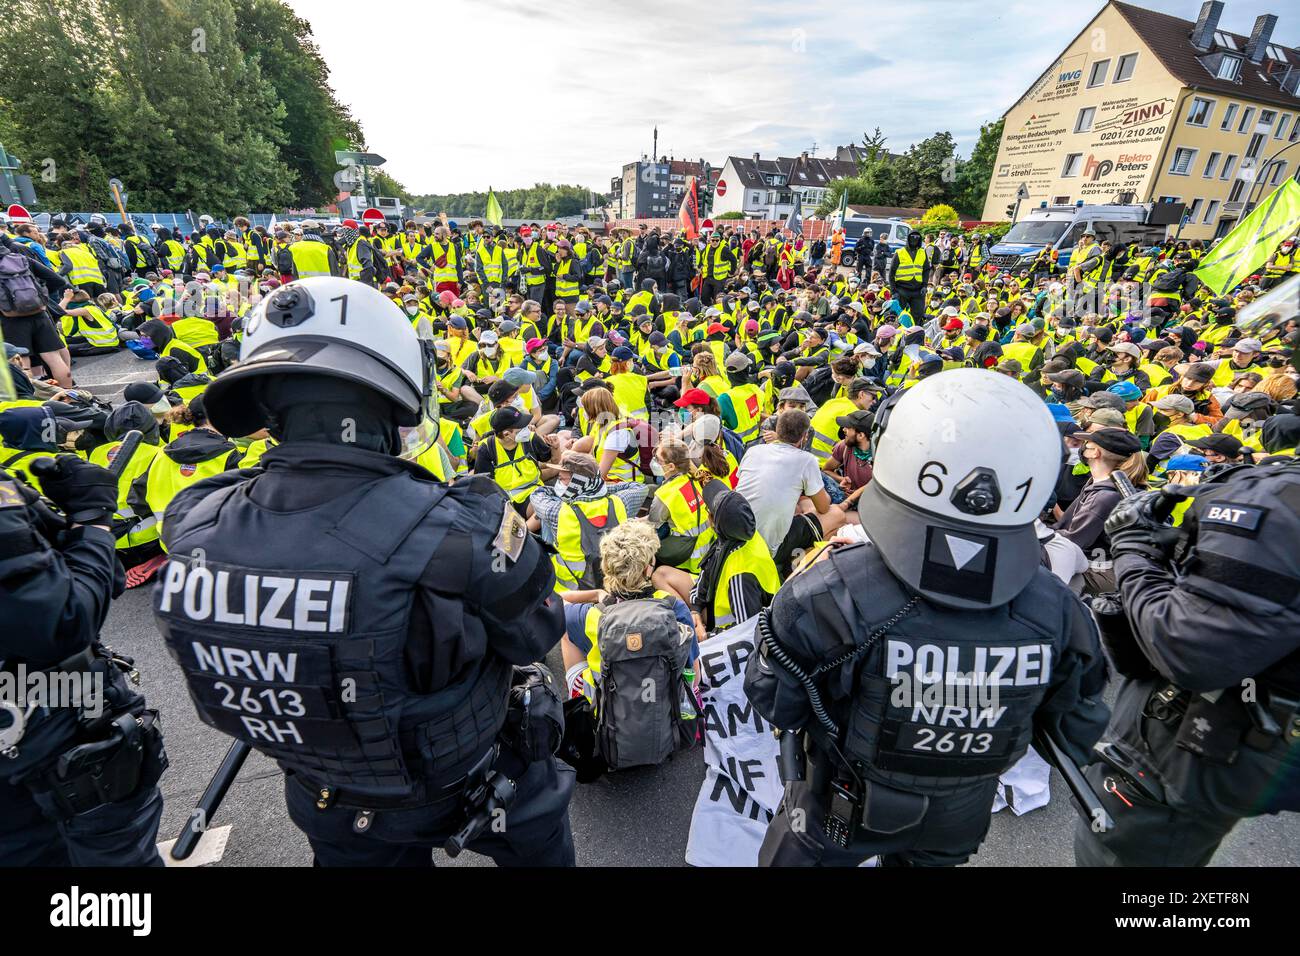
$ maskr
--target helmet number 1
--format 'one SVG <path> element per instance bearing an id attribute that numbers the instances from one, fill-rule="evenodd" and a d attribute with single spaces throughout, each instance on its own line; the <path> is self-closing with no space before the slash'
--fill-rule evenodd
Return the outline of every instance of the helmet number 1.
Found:
<path id="1" fill-rule="evenodd" d="M 921 493 L 929 497 L 937 497 L 943 493 L 944 487 L 942 479 L 948 473 L 946 467 L 940 462 L 932 460 L 925 463 L 918 474 L 917 484 Z M 931 471 L 931 467 L 938 468 L 939 475 Z"/>
<path id="2" fill-rule="evenodd" d="M 1014 490 L 1023 490 L 1022 495 L 1014 510 L 1018 511 L 1023 507 L 1032 484 L 1032 476 L 1024 482 L 1016 486 Z"/>
<path id="3" fill-rule="evenodd" d="M 344 294 L 330 299 L 331 302 L 336 302 L 340 303 L 340 325 L 346 325 L 346 319 L 348 295 Z"/>

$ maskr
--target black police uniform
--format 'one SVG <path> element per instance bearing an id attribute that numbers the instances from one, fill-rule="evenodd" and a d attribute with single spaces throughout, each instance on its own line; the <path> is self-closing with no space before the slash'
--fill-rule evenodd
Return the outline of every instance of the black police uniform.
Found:
<path id="1" fill-rule="evenodd" d="M 1106 709 L 1099 699 L 1105 668 L 1095 628 L 1086 609 L 1046 568 L 1039 568 L 1021 593 L 1007 604 L 985 610 L 952 610 L 912 593 L 890 572 L 872 544 L 842 547 L 789 580 L 772 603 L 770 628 L 776 651 L 764 642 L 747 667 L 745 689 L 757 710 L 781 730 L 803 730 L 807 779 L 787 782 L 782 806 L 769 828 L 759 855 L 762 865 L 856 865 L 878 853 L 890 865 L 957 865 L 977 850 L 987 831 L 999 775 L 1024 754 L 1036 726 L 1049 730 L 1073 758 L 1082 760 L 1104 726 Z M 896 692 L 919 671 L 983 675 L 999 682 L 994 706 L 947 707 L 925 702 L 923 685 L 913 684 L 906 698 Z M 830 667 L 813 678 L 828 716 L 840 728 L 837 739 L 818 720 L 806 689 L 777 658 L 785 655 L 808 675 L 869 644 L 854 663 Z M 856 824 L 847 828 L 843 845 L 832 838 L 835 813 L 857 801 Z M 840 755 L 852 765 L 858 779 L 844 769 Z"/>
<path id="2" fill-rule="evenodd" d="M 167 765 L 155 712 L 145 710 L 143 697 L 129 687 L 124 671 L 130 663 L 113 658 L 97 639 L 112 600 L 124 588 L 124 578 L 114 552 L 114 537 L 102 528 L 87 526 L 57 532 L 40 516 L 36 493 L 0 470 L 0 637 L 0 701 L 16 705 L 8 690 L 35 691 L 32 674 L 45 670 L 47 686 L 60 675 L 84 674 L 91 681 L 77 707 L 71 702 L 24 700 L 20 711 L 40 702 L 26 717 L 23 735 L 11 749 L 0 754 L 0 866 L 92 866 L 163 865 L 155 846 L 163 802 L 156 782 Z M 102 682 L 103 697 L 94 696 L 96 677 Z M 9 720 L 0 719 L 0 731 L 13 728 Z"/>
<path id="3" fill-rule="evenodd" d="M 1196 488 L 1195 501 L 1185 513 L 1183 527 L 1188 536 L 1178 561 L 1170 563 L 1156 549 L 1128 548 L 1121 531 L 1114 534 L 1115 570 L 1139 655 L 1115 654 L 1124 674 L 1111 723 L 1087 774 L 1117 825 L 1104 835 L 1079 825 L 1074 841 L 1078 864 L 1142 866 L 1205 865 L 1240 818 L 1300 809 L 1300 553 L 1300 462 L 1280 466 L 1240 466 Z"/>
<path id="4" fill-rule="evenodd" d="M 260 469 L 217 475 L 180 492 L 164 514 L 164 541 L 170 556 L 155 585 L 155 611 L 168 648 L 182 668 L 201 719 L 274 758 L 285 772 L 290 817 L 306 833 L 320 865 L 432 865 L 431 851 L 466 822 L 466 793 L 507 756 L 497 744 L 506 715 L 512 665 L 540 660 L 564 632 L 549 560 L 495 483 L 480 478 L 448 487 L 412 463 L 361 448 L 288 441 L 263 456 Z M 500 827 L 492 827 L 468 847 L 501 863 L 572 865 L 574 853 L 567 812 L 574 774 L 549 757 L 509 772 L 518 792 Z"/>

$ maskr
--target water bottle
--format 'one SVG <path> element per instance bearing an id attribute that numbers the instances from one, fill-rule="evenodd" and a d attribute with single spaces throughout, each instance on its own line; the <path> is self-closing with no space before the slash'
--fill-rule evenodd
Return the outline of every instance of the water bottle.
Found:
<path id="1" fill-rule="evenodd" d="M 679 712 L 682 720 L 693 720 L 697 717 L 698 705 L 694 688 L 695 673 L 693 668 L 689 667 L 682 672 L 683 685 Z"/>

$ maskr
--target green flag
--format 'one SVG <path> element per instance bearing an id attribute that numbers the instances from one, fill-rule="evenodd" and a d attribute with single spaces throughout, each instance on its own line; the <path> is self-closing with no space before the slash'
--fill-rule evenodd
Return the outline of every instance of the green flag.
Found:
<path id="1" fill-rule="evenodd" d="M 503 215 L 502 209 L 492 189 L 490 187 L 486 205 L 485 219 L 489 223 L 499 227 L 502 225 Z"/>
<path id="2" fill-rule="evenodd" d="M 836 228 L 843 228 L 844 221 L 847 217 L 848 195 L 847 183 L 841 192 L 840 202 L 836 216 Z"/>
<path id="3" fill-rule="evenodd" d="M 1270 194 L 1244 219 L 1207 254 L 1194 274 L 1207 286 L 1219 295 L 1225 294 L 1261 267 L 1285 238 L 1293 234 L 1300 221 L 1300 183 L 1290 179 Z"/>

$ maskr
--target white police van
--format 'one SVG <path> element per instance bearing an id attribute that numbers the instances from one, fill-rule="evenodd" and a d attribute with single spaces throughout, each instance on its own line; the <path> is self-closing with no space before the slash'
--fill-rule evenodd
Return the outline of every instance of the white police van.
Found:
<path id="1" fill-rule="evenodd" d="M 891 252 L 903 247 L 912 228 L 900 219 L 894 218 L 865 217 L 849 216 L 844 219 L 845 241 L 840 265 L 853 268 L 857 260 L 856 246 L 869 230 L 872 238 L 871 250 L 864 250 L 869 254 L 873 251 L 875 244 L 883 237 L 889 245 Z"/>
<path id="2" fill-rule="evenodd" d="M 1114 204 L 1086 205 L 1081 201 L 1073 205 L 1050 206 L 1045 202 L 1017 220 L 1003 237 L 990 248 L 988 261 L 1000 268 L 1014 272 L 1029 267 L 1043 248 L 1056 249 L 1063 268 L 1080 236 L 1091 229 L 1099 241 L 1126 244 L 1135 241 L 1145 248 L 1165 240 L 1168 225 L 1178 223 L 1184 209 L 1182 203 Z"/>

